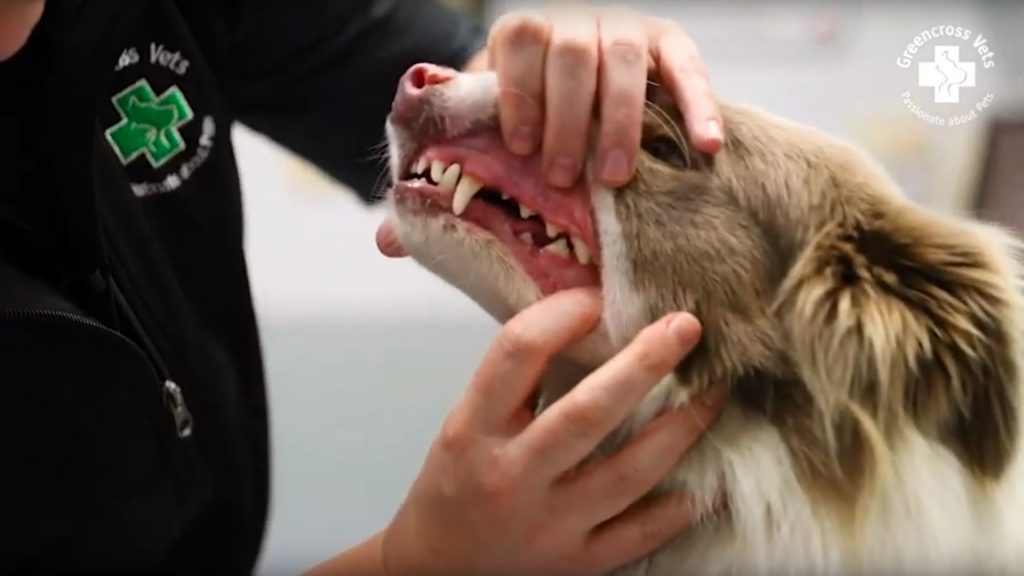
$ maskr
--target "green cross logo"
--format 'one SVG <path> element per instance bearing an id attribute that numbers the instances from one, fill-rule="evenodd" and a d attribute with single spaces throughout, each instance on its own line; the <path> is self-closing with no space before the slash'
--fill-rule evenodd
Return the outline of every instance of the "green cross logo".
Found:
<path id="1" fill-rule="evenodd" d="M 146 79 L 141 79 L 114 96 L 111 101 L 121 116 L 121 120 L 106 130 L 104 135 L 125 166 L 144 153 L 152 168 L 158 168 L 187 147 L 178 129 L 187 123 L 195 116 L 179 87 L 172 86 L 158 97 Z"/>

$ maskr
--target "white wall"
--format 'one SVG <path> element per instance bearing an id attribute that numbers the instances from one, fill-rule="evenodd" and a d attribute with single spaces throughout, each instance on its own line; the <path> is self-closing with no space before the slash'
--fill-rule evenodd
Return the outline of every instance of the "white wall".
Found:
<path id="1" fill-rule="evenodd" d="M 249 131 L 241 127 L 234 132 L 244 184 L 249 261 L 268 367 L 273 434 L 273 511 L 263 565 L 263 573 L 293 573 L 366 537 L 385 524 L 417 471 L 426 448 L 446 410 L 462 388 L 495 329 L 491 322 L 462 296 L 407 261 L 391 261 L 377 255 L 372 236 L 380 216 Z M 999 86 L 992 89 L 1006 103 L 1024 100 L 1024 52 L 1022 2 L 849 2 L 704 2 L 633 2 L 639 9 L 680 19 L 699 44 L 711 71 L 714 87 L 720 98 L 752 103 L 864 144 L 885 162 L 916 199 L 948 210 L 960 206 L 971 180 L 980 124 L 963 129 L 932 129 L 910 116 L 898 99 L 903 80 L 893 61 L 920 28 L 946 22 L 972 26 L 990 36 L 1000 58 Z M 535 3 L 504 0 L 493 3 L 492 12 Z M 814 34 L 832 31 L 834 43 L 820 43 Z"/>

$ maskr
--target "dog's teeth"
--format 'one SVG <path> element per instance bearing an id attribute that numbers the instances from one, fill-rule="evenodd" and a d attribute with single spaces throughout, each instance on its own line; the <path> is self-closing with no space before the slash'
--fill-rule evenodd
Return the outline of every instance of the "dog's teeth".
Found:
<path id="1" fill-rule="evenodd" d="M 425 156 L 420 158 L 413 169 L 413 174 L 416 176 L 421 176 L 425 174 L 428 168 L 429 162 Z"/>
<path id="2" fill-rule="evenodd" d="M 431 180 L 435 183 L 439 183 L 441 180 L 448 166 L 439 160 L 434 160 L 431 166 Z"/>
<path id="3" fill-rule="evenodd" d="M 523 219 L 527 219 L 531 217 L 537 213 L 530 209 L 525 206 L 520 204 L 519 206 L 521 218 Z"/>
<path id="4" fill-rule="evenodd" d="M 579 263 L 583 265 L 588 265 L 591 260 L 589 249 L 581 239 L 572 235 L 571 240 L 573 250 Z"/>
<path id="5" fill-rule="evenodd" d="M 559 235 L 565 232 L 557 226 L 550 223 L 546 223 L 546 233 L 549 238 L 555 238 Z"/>
<path id="6" fill-rule="evenodd" d="M 500 195 L 503 201 L 504 200 L 509 200 L 510 198 L 507 194 L 502 192 Z"/>
<path id="7" fill-rule="evenodd" d="M 570 258 L 570 253 L 566 238 L 562 238 L 548 245 L 541 249 L 541 251 L 555 254 L 565 258 Z"/>
<path id="8" fill-rule="evenodd" d="M 527 232 L 523 232 L 516 237 L 525 244 L 532 244 L 533 242 L 532 235 Z"/>
<path id="9" fill-rule="evenodd" d="M 464 212 L 470 201 L 484 186 L 469 175 L 464 175 L 459 182 L 454 193 L 452 203 L 452 210 L 455 215 L 460 215 Z"/>
<path id="10" fill-rule="evenodd" d="M 439 182 L 439 188 L 448 192 L 453 192 L 460 180 L 459 179 L 461 175 L 461 166 L 456 163 L 452 163 L 445 171 Z"/>

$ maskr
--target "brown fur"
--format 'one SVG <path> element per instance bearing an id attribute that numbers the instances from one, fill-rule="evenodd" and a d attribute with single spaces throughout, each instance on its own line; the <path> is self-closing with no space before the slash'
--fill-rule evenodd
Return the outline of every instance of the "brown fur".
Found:
<path id="1" fill-rule="evenodd" d="M 616 195 L 616 209 L 629 255 L 631 280 L 651 319 L 674 310 L 690 310 L 702 319 L 706 334 L 698 350 L 676 370 L 682 383 L 698 388 L 729 381 L 743 407 L 767 417 L 781 432 L 810 489 L 854 504 L 888 456 L 888 448 L 911 426 L 948 447 L 964 467 L 983 480 L 997 480 L 1006 469 L 1019 441 L 1016 402 L 1020 375 L 1015 272 L 1001 249 L 1011 242 L 989 230 L 929 212 L 902 199 L 891 182 L 860 153 L 815 132 L 748 109 L 724 106 L 727 142 L 713 159 L 695 153 L 680 135 L 681 120 L 656 92 L 645 119 L 644 144 L 671 137 L 681 151 L 677 161 L 642 155 L 635 180 Z"/>

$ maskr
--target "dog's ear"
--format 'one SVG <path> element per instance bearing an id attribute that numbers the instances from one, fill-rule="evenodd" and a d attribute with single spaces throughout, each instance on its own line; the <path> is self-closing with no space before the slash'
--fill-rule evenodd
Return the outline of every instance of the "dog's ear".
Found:
<path id="1" fill-rule="evenodd" d="M 998 479 L 1010 463 L 1018 438 L 1017 403 L 1019 399 L 1019 276 L 1009 254 L 1017 247 L 1002 233 L 931 215 L 913 206 L 893 203 L 884 210 L 870 210 L 824 229 L 800 255 L 782 285 L 773 309 L 786 334 L 795 368 L 821 415 L 840 414 L 852 406 L 869 416 L 883 438 L 912 426 L 949 448 L 967 469 L 982 479 Z"/>

